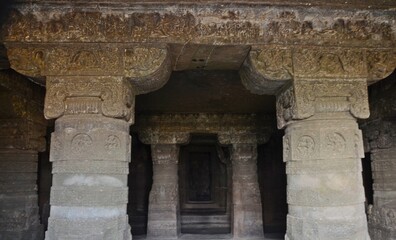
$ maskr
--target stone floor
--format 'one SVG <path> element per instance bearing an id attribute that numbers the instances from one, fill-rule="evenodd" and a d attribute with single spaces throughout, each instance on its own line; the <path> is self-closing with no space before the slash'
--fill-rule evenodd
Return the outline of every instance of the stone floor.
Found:
<path id="1" fill-rule="evenodd" d="M 181 235 L 180 239 L 185 240 L 211 240 L 228 239 L 237 240 L 232 238 L 232 235 L 228 234 L 220 234 L 214 235 L 210 234 L 182 234 L 182 237 Z M 266 235 L 264 239 L 257 239 L 258 240 L 273 240 L 284 239 L 284 234 L 264 234 Z M 133 236 L 133 239 L 136 240 L 149 240 L 145 237 L 147 236 Z M 255 240 L 255 239 L 251 239 L 251 240 Z"/>

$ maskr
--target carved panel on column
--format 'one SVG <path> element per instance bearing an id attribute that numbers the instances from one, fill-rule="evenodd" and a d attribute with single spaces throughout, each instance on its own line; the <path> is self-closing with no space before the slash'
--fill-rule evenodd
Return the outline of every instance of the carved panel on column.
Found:
<path id="1" fill-rule="evenodd" d="M 322 80 L 318 81 L 311 81 L 295 80 L 292 85 L 282 91 L 277 97 L 277 111 L 278 127 L 282 128 L 286 125 L 288 121 L 308 118 L 312 116 L 316 113 L 327 112 L 349 112 L 354 116 L 358 118 L 367 118 L 369 114 L 366 80 L 354 81 Z"/>
<path id="2" fill-rule="evenodd" d="M 50 77 L 47 81 L 47 90 L 45 102 L 45 108 L 44 113 L 46 118 L 57 118 L 63 115 L 78 114 L 102 114 L 105 116 L 117 118 L 123 118 L 127 120 L 133 121 L 134 105 L 134 94 L 129 82 L 120 77 Z"/>

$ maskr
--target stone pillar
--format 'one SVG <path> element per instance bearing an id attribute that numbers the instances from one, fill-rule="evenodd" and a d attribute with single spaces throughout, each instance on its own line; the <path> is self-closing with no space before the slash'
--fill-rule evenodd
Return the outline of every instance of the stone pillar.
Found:
<path id="1" fill-rule="evenodd" d="M 134 96 L 130 84 L 121 77 L 57 77 L 47 79 L 47 89 L 45 107 L 45 117 L 50 118 L 57 118 L 51 140 L 50 160 L 53 164 L 53 182 L 50 201 L 51 207 L 48 230 L 46 234 L 46 240 L 66 239 L 125 240 L 132 239 L 126 211 L 128 198 L 127 176 L 131 153 L 131 141 L 129 133 L 130 120 L 133 113 Z"/>
<path id="2" fill-rule="evenodd" d="M 158 133 L 144 133 L 140 132 L 139 136 L 142 141 L 147 144 L 151 144 L 151 149 L 153 165 L 153 183 L 149 198 L 147 234 L 147 239 L 156 239 L 160 240 L 177 239 L 179 238 L 181 229 L 180 221 L 179 200 L 178 172 L 179 150 L 179 144 L 184 144 L 189 142 L 189 134 L 183 133 L 166 134 L 166 135 Z"/>
<path id="3" fill-rule="evenodd" d="M 283 158 L 286 163 L 287 179 L 287 200 L 289 208 L 287 219 L 287 231 L 285 239 L 292 240 L 342 239 L 369 240 L 364 204 L 365 199 L 361 171 L 361 162 L 360 158 L 364 156 L 362 136 L 355 118 L 368 118 L 368 104 L 366 84 L 365 80 L 343 81 L 294 81 L 292 86 L 283 90 L 277 97 L 277 106 L 278 124 L 280 128 L 286 127 L 285 135 L 283 141 Z"/>
<path id="4" fill-rule="evenodd" d="M 251 135 L 249 134 L 241 136 L 231 133 L 222 133 L 218 135 L 220 144 L 232 144 L 231 150 L 232 174 L 232 231 L 233 239 L 249 240 L 260 239 L 264 239 L 261 198 L 257 172 L 257 139 L 255 135 Z"/>
<path id="5" fill-rule="evenodd" d="M 12 71 L 0 71 L 0 78 L 0 180 L 0 239 L 27 240 L 41 240 L 44 236 L 44 229 L 40 222 L 37 187 L 37 173 L 38 151 L 45 151 L 45 146 L 46 122 L 42 115 L 43 93 L 39 87 Z"/>

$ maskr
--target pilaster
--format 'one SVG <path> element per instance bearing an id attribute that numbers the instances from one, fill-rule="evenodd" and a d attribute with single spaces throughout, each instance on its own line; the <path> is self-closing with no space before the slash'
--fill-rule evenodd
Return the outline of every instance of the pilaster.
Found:
<path id="1" fill-rule="evenodd" d="M 365 80 L 326 80 L 308 81 L 294 80 L 292 86 L 284 89 L 277 97 L 277 105 L 278 127 L 286 127 L 283 143 L 284 150 L 283 154 L 288 178 L 287 193 L 287 200 L 289 207 L 289 212 L 287 218 L 287 231 L 285 239 L 351 239 L 358 240 L 369 239 L 364 204 L 364 191 L 362 182 L 360 158 L 364 157 L 362 134 L 357 125 L 356 118 L 368 117 L 368 108 L 367 89 Z"/>
<path id="2" fill-rule="evenodd" d="M 179 203 L 178 169 L 179 155 L 179 144 L 184 144 L 188 143 L 190 137 L 189 134 L 181 133 L 167 134 L 169 133 L 157 134 L 150 134 L 150 138 L 146 135 L 140 137 L 145 144 L 150 143 L 153 163 L 153 183 L 150 194 L 149 201 L 149 206 L 147 230 L 147 239 L 156 239 L 160 240 L 174 239 L 178 239 L 181 233 Z"/>
<path id="3" fill-rule="evenodd" d="M 37 187 L 37 172 L 38 152 L 45 150 L 46 122 L 42 114 L 42 107 L 44 95 L 40 88 L 23 77 L 12 71 L 9 70 L 0 72 L 0 138 L 0 186 L 1 190 L 0 203 L 1 218 L 0 219 L 0 239 L 29 240 L 41 240 L 44 235 L 44 229 L 40 222 Z"/>
<path id="4" fill-rule="evenodd" d="M 374 192 L 373 205 L 369 207 L 369 214 L 368 218 L 370 235 L 373 240 L 388 239 L 396 238 L 396 187 L 395 183 L 396 179 L 396 112 L 394 107 L 396 102 L 396 98 L 394 93 L 396 85 L 394 79 L 389 78 L 371 88 L 370 103 L 372 114 L 370 118 L 361 123 L 365 139 L 365 150 L 370 153 L 372 164 L 373 190 Z"/>

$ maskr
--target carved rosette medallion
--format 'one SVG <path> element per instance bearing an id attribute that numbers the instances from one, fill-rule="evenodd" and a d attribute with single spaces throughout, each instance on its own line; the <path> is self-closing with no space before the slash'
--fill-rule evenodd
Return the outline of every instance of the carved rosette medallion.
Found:
<path id="1" fill-rule="evenodd" d="M 109 135 L 106 140 L 104 146 L 107 151 L 111 153 L 112 152 L 117 151 L 120 147 L 121 142 L 119 138 L 117 136 L 113 135 Z"/>
<path id="2" fill-rule="evenodd" d="M 92 139 L 89 135 L 85 134 L 76 134 L 78 135 L 74 136 L 71 142 L 71 149 L 73 153 L 77 154 L 81 153 L 85 151 L 91 146 L 92 146 Z"/>
<path id="3" fill-rule="evenodd" d="M 346 143 L 345 139 L 341 133 L 335 132 L 333 133 L 331 133 L 327 134 L 325 139 L 327 148 L 331 151 L 340 153 L 344 151 L 346 147 Z"/>
<path id="4" fill-rule="evenodd" d="M 298 141 L 297 148 L 297 149 L 301 157 L 306 157 L 311 155 L 315 150 L 315 143 L 314 139 L 310 136 L 306 135 L 303 136 L 302 135 Z"/>

